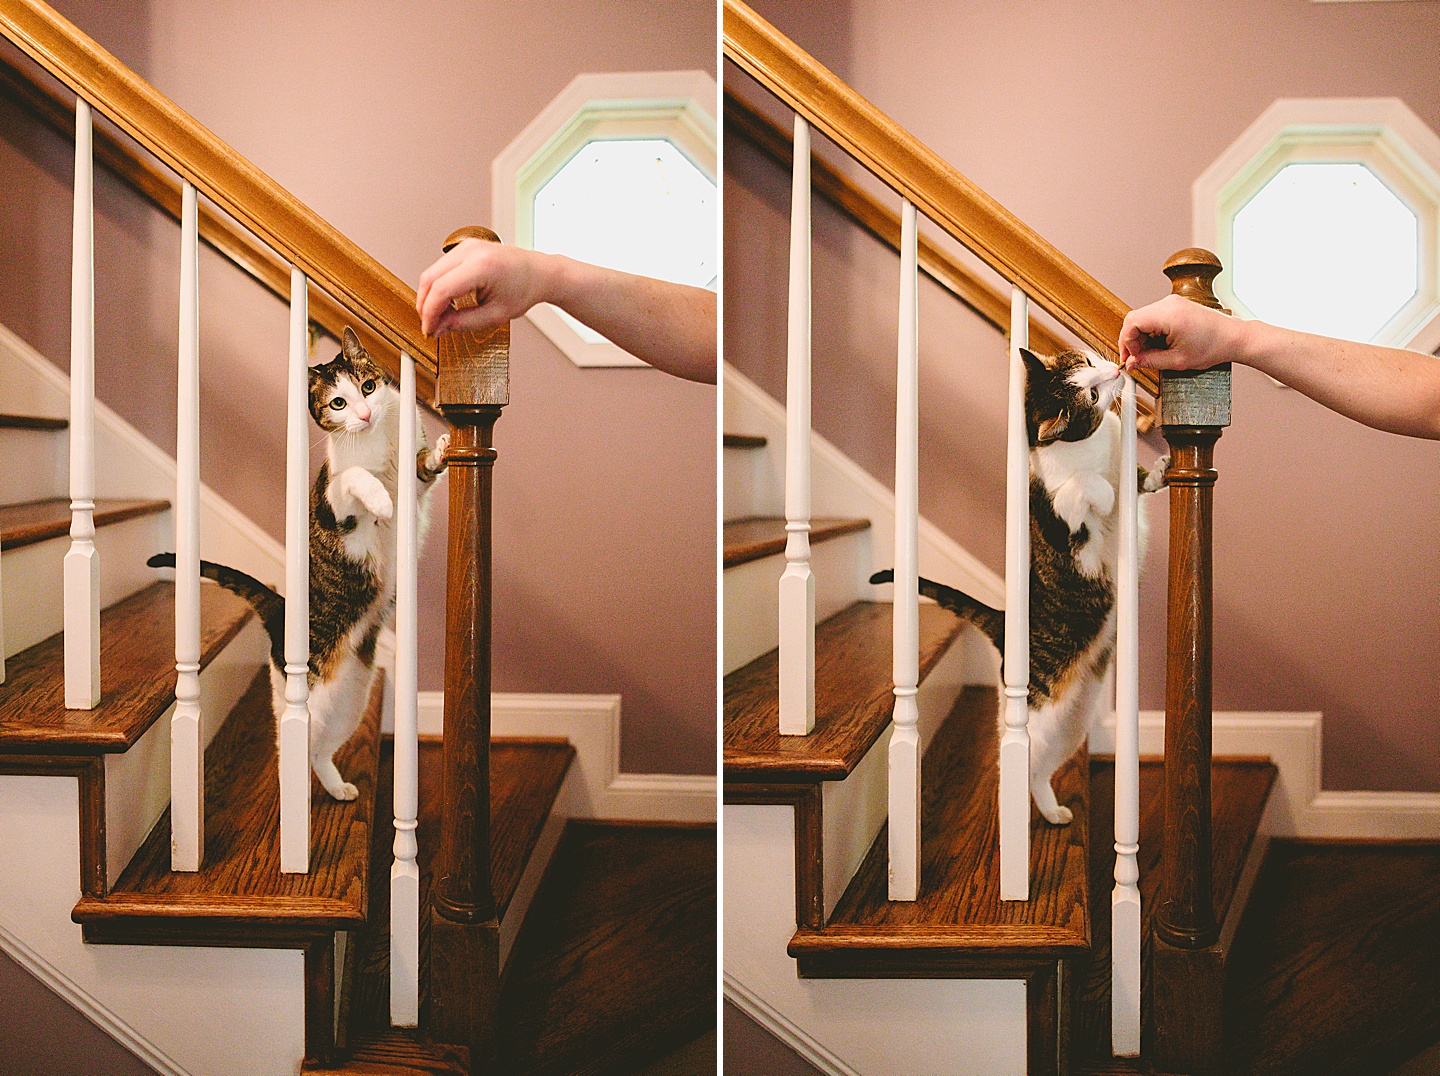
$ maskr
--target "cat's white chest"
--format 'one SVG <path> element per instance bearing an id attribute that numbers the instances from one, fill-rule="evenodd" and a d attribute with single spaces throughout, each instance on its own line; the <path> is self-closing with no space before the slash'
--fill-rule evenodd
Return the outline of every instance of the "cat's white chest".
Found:
<path id="1" fill-rule="evenodd" d="M 1045 486 L 1057 514 L 1074 535 L 1083 525 L 1087 531 L 1087 541 L 1075 553 L 1077 565 L 1086 574 L 1098 576 L 1113 559 L 1117 499 L 1119 419 L 1108 411 L 1091 437 L 1075 442 L 1057 441 L 1032 451 L 1032 470 Z"/>

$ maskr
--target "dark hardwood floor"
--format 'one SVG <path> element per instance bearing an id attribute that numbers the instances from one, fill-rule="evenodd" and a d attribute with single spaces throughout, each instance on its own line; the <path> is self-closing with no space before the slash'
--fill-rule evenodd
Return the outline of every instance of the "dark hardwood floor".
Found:
<path id="1" fill-rule="evenodd" d="M 630 1074 L 715 1027 L 717 877 L 715 828 L 570 822 L 516 944 L 502 992 L 500 1025 L 505 1031 L 503 1071 L 518 1076 Z"/>
<path id="2" fill-rule="evenodd" d="M 1235 942 L 1226 1001 L 1226 1037 L 1233 1073 L 1271 1076 L 1387 1073 L 1440 1040 L 1440 844 L 1336 843 L 1274 840 Z"/>

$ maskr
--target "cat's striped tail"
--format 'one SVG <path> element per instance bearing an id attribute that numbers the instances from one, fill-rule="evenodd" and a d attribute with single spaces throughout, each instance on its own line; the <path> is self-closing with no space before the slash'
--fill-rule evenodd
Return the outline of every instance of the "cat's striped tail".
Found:
<path id="1" fill-rule="evenodd" d="M 921 577 L 919 581 L 919 593 L 974 624 L 988 637 L 998 650 L 1003 652 L 1005 616 L 1004 612 L 991 608 L 959 590 Z M 892 568 L 874 573 L 868 581 L 872 584 L 894 583 L 894 574 Z"/>
<path id="2" fill-rule="evenodd" d="M 200 573 L 203 578 L 208 578 L 245 600 L 255 609 L 271 642 L 272 659 L 279 668 L 284 668 L 284 598 L 271 588 L 245 573 L 237 569 L 207 561 L 200 560 Z M 146 561 L 147 565 L 154 568 L 174 568 L 176 561 L 173 551 L 154 555 Z"/>

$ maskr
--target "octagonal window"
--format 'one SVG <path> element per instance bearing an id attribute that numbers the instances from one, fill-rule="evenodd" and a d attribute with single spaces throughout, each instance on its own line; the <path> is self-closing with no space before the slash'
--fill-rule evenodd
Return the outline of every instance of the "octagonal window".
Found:
<path id="1" fill-rule="evenodd" d="M 1216 280 L 1216 294 L 1235 314 L 1309 332 L 1430 352 L 1440 347 L 1440 138 L 1399 99 L 1283 99 L 1275 102 L 1194 183 L 1194 243 L 1215 252 L 1226 269 Z"/>
<path id="2" fill-rule="evenodd" d="M 604 267 L 698 287 L 715 287 L 717 276 L 716 183 L 666 139 L 609 140 L 588 141 L 534 196 L 532 242 L 535 250 L 561 254 Z M 559 310 L 560 314 L 588 344 L 605 338 Z"/>
<path id="3" fill-rule="evenodd" d="M 1357 341 L 1372 341 L 1415 295 L 1419 284 L 1419 221 L 1416 214 L 1364 164 L 1363 163 L 1287 163 L 1233 216 L 1232 285 L 1235 295 L 1259 319 L 1285 327 Z M 1318 287 L 1313 268 L 1325 265 L 1325 287 Z"/>
<path id="4" fill-rule="evenodd" d="M 505 241 L 610 268 L 694 286 L 714 288 L 718 283 L 717 87 L 704 71 L 579 75 L 493 162 L 493 226 Z M 526 315 L 569 359 L 581 366 L 645 365 L 560 309 L 542 303 Z"/>

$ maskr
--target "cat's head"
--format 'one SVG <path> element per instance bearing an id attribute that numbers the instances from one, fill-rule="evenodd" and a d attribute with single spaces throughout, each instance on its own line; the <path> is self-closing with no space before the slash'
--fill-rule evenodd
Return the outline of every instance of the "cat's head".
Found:
<path id="1" fill-rule="evenodd" d="M 1026 349 L 1020 349 L 1026 365 L 1026 413 L 1028 440 L 1032 448 L 1060 441 L 1080 441 L 1092 435 L 1099 427 L 1105 413 L 1119 396 L 1123 383 L 1120 369 L 1116 364 L 1086 350 L 1067 350 L 1049 359 Z"/>
<path id="2" fill-rule="evenodd" d="M 388 415 L 397 395 L 394 384 L 381 368 L 373 362 L 353 331 L 347 326 L 343 332 L 342 349 L 330 362 L 309 367 L 309 392 L 310 410 L 317 424 L 328 432 L 358 434 L 370 429 Z"/>

